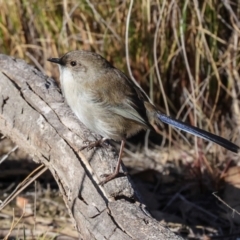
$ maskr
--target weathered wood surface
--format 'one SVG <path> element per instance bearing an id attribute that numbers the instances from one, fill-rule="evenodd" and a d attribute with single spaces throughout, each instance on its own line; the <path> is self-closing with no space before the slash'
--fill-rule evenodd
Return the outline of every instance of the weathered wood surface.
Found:
<path id="1" fill-rule="evenodd" d="M 86 140 L 94 140 L 94 136 L 78 121 L 64 101 L 60 91 L 54 81 L 23 61 L 4 55 L 0 55 L 0 132 L 9 137 L 22 149 L 28 153 L 36 161 L 45 164 L 51 171 L 58 184 L 67 208 L 79 233 L 79 239 L 182 239 L 162 226 L 155 220 L 145 214 L 137 201 L 132 201 L 140 194 L 131 185 L 127 177 L 118 178 L 102 186 L 98 185 L 102 174 L 107 173 L 113 170 L 117 160 L 117 155 L 113 148 L 100 148 L 89 151 L 79 151 Z"/>

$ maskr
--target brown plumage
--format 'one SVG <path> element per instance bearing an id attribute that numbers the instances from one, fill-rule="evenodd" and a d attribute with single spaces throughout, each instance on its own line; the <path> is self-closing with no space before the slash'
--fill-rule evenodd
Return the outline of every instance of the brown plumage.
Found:
<path id="1" fill-rule="evenodd" d="M 104 184 L 117 176 L 121 161 L 121 157 L 126 138 L 131 136 L 143 129 L 149 129 L 158 131 L 158 126 L 163 122 L 171 125 L 182 130 L 203 138 L 214 142 L 236 153 L 240 150 L 238 146 L 225 139 L 167 116 L 161 113 L 152 103 L 144 91 L 133 80 L 129 78 L 122 72 L 114 67 L 106 60 L 98 54 L 86 51 L 72 51 L 59 58 L 51 58 L 48 60 L 58 64 L 60 71 L 60 78 L 62 90 L 69 105 L 78 118 L 92 131 L 99 134 L 103 137 L 103 141 L 107 139 L 111 139 L 122 142 L 117 165 L 115 172 L 107 176 L 101 183 Z"/>

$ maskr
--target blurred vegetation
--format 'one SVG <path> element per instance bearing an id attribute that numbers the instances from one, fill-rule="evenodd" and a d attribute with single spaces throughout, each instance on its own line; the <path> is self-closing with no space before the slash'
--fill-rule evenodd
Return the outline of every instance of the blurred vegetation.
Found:
<path id="1" fill-rule="evenodd" d="M 71 50 L 82 49 L 98 52 L 119 68 L 127 73 L 126 54 L 126 45 L 129 50 L 128 57 L 132 74 L 149 95 L 154 102 L 162 107 L 162 111 L 169 113 L 214 132 L 216 127 L 211 124 L 211 120 L 218 120 L 227 115 L 238 114 L 238 109 L 232 110 L 233 100 L 238 96 L 239 74 L 239 22 L 240 2 L 228 1 L 207 0 L 203 1 L 157 0 L 135 0 L 131 10 L 129 1 L 119 1 L 108 0 L 104 1 L 56 0 L 49 1 L 37 0 L 0 0 L 0 49 L 2 53 L 25 59 L 48 74 L 57 78 L 58 74 L 57 68 L 48 62 L 46 58 L 59 56 Z M 128 32 L 128 41 L 124 40 Z M 126 20 L 129 13 L 130 21 Z"/>

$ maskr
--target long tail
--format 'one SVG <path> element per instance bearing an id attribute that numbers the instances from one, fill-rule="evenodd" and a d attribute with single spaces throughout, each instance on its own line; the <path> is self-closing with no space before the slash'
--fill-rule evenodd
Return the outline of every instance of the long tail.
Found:
<path id="1" fill-rule="evenodd" d="M 189 133 L 195 135 L 204 139 L 209 140 L 216 143 L 229 150 L 233 152 L 238 153 L 240 149 L 240 147 L 234 144 L 228 140 L 219 136 L 215 135 L 211 133 L 198 128 L 190 125 L 181 121 L 177 120 L 165 115 L 158 112 L 157 115 L 158 119 L 163 122 L 167 124 L 172 126 Z"/>

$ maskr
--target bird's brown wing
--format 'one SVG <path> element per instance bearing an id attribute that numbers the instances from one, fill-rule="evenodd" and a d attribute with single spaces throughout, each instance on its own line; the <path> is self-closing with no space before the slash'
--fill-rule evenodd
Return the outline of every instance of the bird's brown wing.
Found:
<path id="1" fill-rule="evenodd" d="M 117 114 L 123 117 L 137 122 L 147 127 L 147 128 L 151 128 L 151 126 L 148 122 L 148 120 L 144 103 L 146 101 L 148 102 L 149 100 L 147 96 L 141 88 L 139 87 L 121 71 L 113 67 L 108 67 L 110 68 L 105 70 L 104 76 L 106 80 L 103 82 L 101 78 L 96 81 L 96 85 L 100 87 L 97 89 L 94 88 L 96 99 L 96 101 L 104 104 L 113 114 Z"/>

